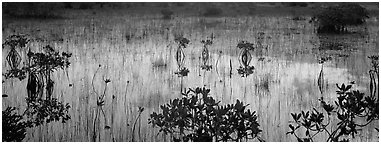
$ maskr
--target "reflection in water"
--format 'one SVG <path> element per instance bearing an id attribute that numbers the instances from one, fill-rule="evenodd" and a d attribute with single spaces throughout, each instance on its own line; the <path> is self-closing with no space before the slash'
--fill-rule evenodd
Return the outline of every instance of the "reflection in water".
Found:
<path id="1" fill-rule="evenodd" d="M 178 67 L 178 72 L 174 72 L 180 77 L 187 76 L 189 72 L 189 71 L 184 65 L 185 55 L 183 49 L 185 49 L 188 44 L 189 44 L 189 40 L 181 36 L 177 36 L 175 40 L 178 44 L 178 47 L 176 53 L 176 59 Z"/>
<path id="2" fill-rule="evenodd" d="M 247 77 L 248 76 L 254 72 L 254 66 L 251 66 L 249 65 L 252 59 L 252 55 L 251 55 L 250 51 L 254 50 L 253 44 L 246 41 L 240 41 L 242 42 L 238 43 L 237 48 L 241 49 L 239 56 L 240 67 L 237 69 L 238 73 L 239 74 L 243 77 Z"/>
<path id="3" fill-rule="evenodd" d="M 316 59 L 337 51 L 329 50 L 319 50 L 319 39 L 316 35 L 312 34 L 309 26 L 296 28 L 303 30 L 303 35 L 291 34 L 286 37 L 283 30 L 298 26 L 299 23 L 278 24 L 285 20 L 274 18 L 249 18 L 230 19 L 235 22 L 246 21 L 253 27 L 245 31 L 230 30 L 221 32 L 217 28 L 213 31 L 220 36 L 213 41 L 213 47 L 208 47 L 208 65 L 216 63 L 216 67 L 201 77 L 196 71 L 200 69 L 197 57 L 200 56 L 200 43 L 190 43 L 185 50 L 182 44 L 176 43 L 176 48 L 168 48 L 169 41 L 161 39 L 160 35 L 154 35 L 142 40 L 130 40 L 127 44 L 123 41 L 117 41 L 111 42 L 106 39 L 107 35 L 102 35 L 96 43 L 72 36 L 68 41 L 68 46 L 60 44 L 74 54 L 71 65 L 68 69 L 68 75 L 64 71 L 56 71 L 51 77 L 55 82 L 53 95 L 58 95 L 58 100 L 68 102 L 72 107 L 69 112 L 72 119 L 65 125 L 55 123 L 28 130 L 27 141 L 91 141 L 94 130 L 93 126 L 97 111 L 97 99 L 99 95 L 95 94 L 91 85 L 92 76 L 96 73 L 99 64 L 106 65 L 99 74 L 108 76 L 112 80 L 105 93 L 102 118 L 95 122 L 101 122 L 97 140 L 104 141 L 110 141 L 114 138 L 118 141 L 131 141 L 133 136 L 138 141 L 161 141 L 170 140 L 157 134 L 158 130 L 146 125 L 150 114 L 171 99 L 178 98 L 181 88 L 206 86 L 209 90 L 212 97 L 224 104 L 233 103 L 238 99 L 243 102 L 249 104 L 248 108 L 258 112 L 258 120 L 263 130 L 261 137 L 268 141 L 295 141 L 292 137 L 285 135 L 288 130 L 288 123 L 291 119 L 290 113 L 318 106 L 318 98 L 323 96 L 326 101 L 336 98 L 335 91 L 335 84 L 356 81 L 353 89 L 367 90 L 369 74 L 365 70 L 369 69 L 364 63 L 368 62 L 362 58 L 379 50 L 374 50 L 377 41 L 365 43 L 360 39 L 352 42 L 353 46 L 359 50 L 345 53 L 350 55 L 346 58 L 332 56 L 332 60 L 324 63 L 324 68 L 322 73 L 322 64 L 317 64 Z M 3 100 L 3 108 L 10 105 L 15 105 L 25 109 L 23 98 L 28 91 L 21 91 L 17 88 L 25 88 L 26 82 L 3 85 L 3 91 L 10 96 Z M 244 39 L 251 40 L 259 31 L 263 31 L 265 36 L 271 36 L 272 38 L 263 37 L 262 45 L 269 45 L 264 52 L 238 51 L 236 47 L 238 40 Z M 255 67 L 255 73 L 248 75 L 244 78 L 235 72 L 234 67 L 245 65 Z M 199 35 L 212 33 L 207 30 L 202 32 L 194 30 L 187 35 L 191 41 L 200 41 Z M 130 124 L 134 123 L 139 115 L 139 107 L 144 107 L 137 124 L 141 123 L 141 128 L 137 127 L 134 133 Z M 361 134 L 363 141 L 374 141 L 370 131 Z M 94 86 L 100 90 L 103 89 L 104 83 L 101 78 L 95 80 Z M 123 35 L 121 27 L 113 26 L 113 35 Z M 260 28 L 258 22 L 274 24 L 265 26 L 269 29 Z M 190 22 L 182 25 L 183 29 L 192 29 L 186 26 L 194 24 Z M 72 29 L 85 36 L 75 25 Z M 158 58 L 162 58 L 163 62 L 154 63 Z M 312 45 L 309 40 L 316 41 L 317 45 Z M 237 27 L 238 25 L 229 26 L 225 24 L 227 28 Z M 323 94 L 319 89 L 319 84 L 324 90 Z M 134 26 L 140 26 L 141 22 L 136 22 Z M 155 29 L 156 25 L 146 26 Z M 74 84 L 68 88 L 69 83 Z M 194 60 L 191 56 L 197 56 Z M 19 97 L 11 97 L 15 94 Z M 323 76 L 319 77 L 321 71 Z M 69 82 L 67 75 L 71 78 Z M 319 83 L 319 79 L 324 81 Z"/>
<path id="4" fill-rule="evenodd" d="M 208 65 L 209 61 L 210 54 L 208 49 L 208 45 L 209 46 L 213 44 L 213 41 L 214 37 L 212 32 L 210 39 L 204 40 L 201 41 L 201 42 L 203 45 L 203 47 L 201 55 L 202 62 L 201 69 L 203 70 L 210 71 L 212 69 L 212 65 Z"/>

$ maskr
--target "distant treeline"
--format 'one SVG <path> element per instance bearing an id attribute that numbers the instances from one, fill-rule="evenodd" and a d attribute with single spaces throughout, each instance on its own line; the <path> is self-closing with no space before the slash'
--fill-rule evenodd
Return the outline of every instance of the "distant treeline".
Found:
<path id="1" fill-rule="evenodd" d="M 248 8 L 250 14 L 256 13 L 257 7 L 263 7 L 267 9 L 273 7 L 277 9 L 284 7 L 293 7 L 297 8 L 310 7 L 313 9 L 319 7 L 328 7 L 328 6 L 340 4 L 341 3 L 327 3 L 305 2 L 263 2 L 259 3 L 255 2 L 219 2 L 215 3 L 211 2 L 4 2 L 2 9 L 3 15 L 15 17 L 34 18 L 60 18 L 62 15 L 62 11 L 66 9 L 76 9 L 80 10 L 93 9 L 100 9 L 104 8 L 119 9 L 137 8 L 148 7 L 154 7 L 162 9 L 167 8 L 171 9 L 176 8 L 185 7 L 185 9 L 190 8 L 204 9 L 213 8 L 217 8 L 223 11 L 227 11 L 230 9 L 237 9 L 237 11 L 241 11 Z M 362 5 L 372 5 L 372 3 L 359 3 Z"/>

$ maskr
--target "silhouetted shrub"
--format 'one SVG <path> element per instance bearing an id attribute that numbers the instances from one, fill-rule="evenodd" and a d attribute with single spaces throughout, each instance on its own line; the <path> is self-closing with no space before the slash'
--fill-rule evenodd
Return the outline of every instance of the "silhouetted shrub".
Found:
<path id="1" fill-rule="evenodd" d="M 210 7 L 208 8 L 207 8 L 205 12 L 204 11 L 203 16 L 218 16 L 222 14 L 222 9 L 215 7 Z"/>
<path id="2" fill-rule="evenodd" d="M 168 9 L 164 9 L 162 10 L 161 11 L 162 16 L 163 14 L 163 19 L 171 19 L 172 14 L 173 16 L 173 11 L 172 11 Z"/>
<path id="3" fill-rule="evenodd" d="M 73 7 L 71 2 L 64 2 L 63 4 L 65 9 L 72 9 Z"/>
<path id="4" fill-rule="evenodd" d="M 21 68 L 15 66 L 4 74 L 5 79 L 16 78 L 22 80 L 28 78 L 26 89 L 28 97 L 26 99 L 27 107 L 22 115 L 12 112 L 16 108 L 12 107 L 8 107 L 5 111 L 2 111 L 2 121 L 3 125 L 2 130 L 3 141 L 22 141 L 25 136 L 25 131 L 26 127 L 36 127 L 48 123 L 56 121 L 60 121 L 64 123 L 71 118 L 68 112 L 70 105 L 67 103 L 60 102 L 57 98 L 53 98 L 54 82 L 51 78 L 51 74 L 58 69 L 66 69 L 70 64 L 69 59 L 72 54 L 63 52 L 61 54 L 52 47 L 48 45 L 43 48 L 45 53 L 35 53 L 29 50 L 27 54 L 27 59 L 28 63 Z M 3 48 L 7 47 L 11 48 L 11 51 L 17 48 L 24 49 L 29 41 L 27 35 L 11 35 L 4 40 Z M 15 63 L 15 58 L 10 58 L 11 63 Z M 20 56 L 20 60 L 16 60 L 18 62 L 22 61 Z M 42 98 L 45 93 L 45 99 Z"/>
<path id="5" fill-rule="evenodd" d="M 317 32 L 320 33 L 338 33 L 347 32 L 347 27 L 351 25 L 359 25 L 364 23 L 365 19 L 369 17 L 368 11 L 364 8 L 358 4 L 353 3 L 349 3 L 347 4 L 342 4 L 335 6 L 331 6 L 322 10 L 315 15 L 312 20 L 316 21 L 318 24 Z"/>
<path id="6" fill-rule="evenodd" d="M 13 111 L 17 108 L 13 107 L 7 107 L 6 110 L 2 111 L 2 141 L 5 142 L 18 142 L 22 141 L 25 137 L 26 133 L 26 122 L 23 121 L 23 117 L 15 112 Z"/>
<path id="7" fill-rule="evenodd" d="M 79 8 L 80 9 L 92 9 L 94 4 L 89 2 L 82 2 L 84 3 L 80 3 Z"/>
<path id="8" fill-rule="evenodd" d="M 158 2 L 157 5 L 158 7 L 162 7 L 165 8 L 169 7 L 169 3 L 167 2 Z"/>
<path id="9" fill-rule="evenodd" d="M 177 5 L 175 6 L 182 7 L 185 5 L 185 2 L 176 2 L 175 4 Z"/>
<path id="10" fill-rule="evenodd" d="M 290 2 L 289 1 L 288 6 L 293 7 L 299 6 L 300 7 L 307 7 L 308 5 L 308 3 L 306 2 Z"/>
<path id="11" fill-rule="evenodd" d="M 163 132 L 165 135 L 170 134 L 173 141 L 177 142 L 181 141 L 188 142 L 186 141 L 198 142 L 225 141 L 234 141 L 239 142 L 255 138 L 260 141 L 264 141 L 257 136 L 262 130 L 259 129 L 259 124 L 257 121 L 257 117 L 256 112 L 246 108 L 249 105 L 244 105 L 242 101 L 237 100 L 235 104 L 220 105 L 220 101 L 215 101 L 213 97 L 209 96 L 210 89 L 202 88 L 197 88 L 182 92 L 183 97 L 174 99 L 168 103 L 160 106 L 162 113 L 153 112 L 150 116 L 148 123 L 160 128 L 159 132 Z"/>

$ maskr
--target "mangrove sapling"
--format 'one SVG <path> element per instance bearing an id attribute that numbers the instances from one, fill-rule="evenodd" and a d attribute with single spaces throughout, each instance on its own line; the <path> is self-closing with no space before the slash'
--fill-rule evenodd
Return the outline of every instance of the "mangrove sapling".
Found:
<path id="1" fill-rule="evenodd" d="M 180 77 L 183 77 L 188 75 L 189 71 L 184 65 L 185 61 L 185 54 L 183 50 L 184 49 L 186 48 L 190 41 L 182 36 L 176 36 L 175 38 L 175 42 L 178 43 L 177 52 L 176 50 L 176 55 L 175 55 L 178 67 L 178 71 L 174 73 Z"/>
<path id="2" fill-rule="evenodd" d="M 250 51 L 254 50 L 254 44 L 246 41 L 240 41 L 237 46 L 237 48 L 241 49 L 238 59 L 240 63 L 240 67 L 237 69 L 238 73 L 239 74 L 243 77 L 248 77 L 246 76 L 250 75 L 254 73 L 254 66 L 251 66 L 249 65 L 252 59 L 252 55 L 251 55 Z"/>
<path id="3" fill-rule="evenodd" d="M 3 50 L 6 46 L 10 46 L 10 50 L 7 56 L 6 55 L 6 59 L 11 69 L 17 69 L 22 59 L 20 55 L 17 51 L 16 48 L 19 48 L 20 50 L 26 48 L 26 47 L 30 40 L 29 41 L 28 35 L 24 34 L 20 34 L 16 35 L 12 35 L 6 38 L 4 44 L 1 46 L 3 46 Z"/>
<path id="4" fill-rule="evenodd" d="M 4 109 L 2 112 L 2 141 L 5 142 L 20 142 L 25 138 L 26 132 L 27 122 L 23 120 L 23 116 L 18 114 L 16 113 L 18 112 L 13 112 L 17 109 L 14 107 L 7 107 L 5 111 Z"/>
<path id="5" fill-rule="evenodd" d="M 321 58 L 320 58 L 318 63 L 321 64 L 322 64 L 322 65 L 318 78 L 318 83 L 317 81 L 319 89 L 319 90 L 321 93 L 322 95 L 324 91 L 324 84 L 325 86 L 324 78 L 324 74 L 323 70 L 324 64 L 325 62 L 330 60 L 333 58 L 329 57 L 323 57 Z"/>
<path id="6" fill-rule="evenodd" d="M 201 69 L 208 71 L 210 71 L 211 68 L 212 70 L 212 65 L 208 64 L 209 62 L 210 53 L 209 52 L 208 46 L 211 46 L 213 43 L 214 36 L 212 32 L 210 39 L 209 37 L 207 40 L 202 40 L 201 42 L 203 45 L 202 53 L 201 54 L 202 62 Z"/>
<path id="7" fill-rule="evenodd" d="M 94 143 L 97 139 L 97 133 L 98 131 L 99 142 L 100 140 L 100 116 L 102 113 L 104 118 L 105 124 L 103 125 L 105 125 L 104 129 L 110 129 L 111 127 L 107 125 L 107 119 L 105 113 L 103 109 L 104 104 L 105 106 L 105 100 L 104 100 L 106 93 L 107 89 L 107 85 L 110 81 L 111 83 L 110 79 L 104 79 L 104 83 L 105 83 L 103 92 L 100 96 L 96 91 L 94 85 L 94 79 L 96 75 L 96 74 L 101 66 L 100 64 L 99 66 L 94 74 L 92 82 L 93 89 L 94 91 L 97 95 L 97 101 L 96 103 L 97 105 L 95 117 L 93 125 L 93 134 L 92 139 Z M 98 128 L 95 127 L 98 126 Z"/>
<path id="8" fill-rule="evenodd" d="M 135 129 L 137 121 L 140 120 L 141 114 L 144 110 L 144 108 L 143 107 L 139 107 L 138 110 L 138 115 L 134 122 L 132 132 L 132 141 L 135 142 Z M 140 135 L 140 125 L 139 127 L 139 137 Z"/>
<path id="9" fill-rule="evenodd" d="M 182 90 L 183 82 L 183 77 L 188 76 L 189 70 L 189 69 L 184 66 L 185 62 L 185 54 L 183 49 L 185 49 L 188 45 L 190 41 L 186 38 L 185 38 L 181 35 L 176 35 L 175 37 L 175 41 L 178 45 L 175 57 L 177 62 L 178 67 L 178 71 L 174 73 L 180 77 L 180 91 Z"/>
<path id="10" fill-rule="evenodd" d="M 166 135 L 170 134 L 172 141 L 191 141 L 195 142 L 226 141 L 234 141 L 238 142 L 256 138 L 260 141 L 263 140 L 258 138 L 258 134 L 262 131 L 259 127 L 255 113 L 249 110 L 245 110 L 248 105 L 244 105 L 241 101 L 237 100 L 235 104 L 230 104 L 222 106 L 215 100 L 209 96 L 210 89 L 202 88 L 198 88 L 194 89 L 190 89 L 187 91 L 182 92 L 183 97 L 174 99 L 168 103 L 160 106 L 162 113 L 153 112 L 150 116 L 148 122 L 154 126 L 160 127 L 158 135 L 161 131 Z"/>
<path id="11" fill-rule="evenodd" d="M 28 64 L 19 69 L 17 63 L 12 60 L 12 68 L 4 74 L 5 79 L 17 78 L 21 81 L 28 77 L 27 88 L 27 97 L 26 99 L 27 107 L 21 116 L 11 112 L 15 109 L 9 106 L 3 113 L 4 119 L 3 121 L 4 125 L 15 125 L 19 129 L 16 131 L 23 131 L 28 127 L 36 127 L 46 123 L 49 123 L 55 121 L 60 121 L 64 123 L 71 118 L 68 112 L 70 106 L 68 103 L 64 104 L 58 101 L 58 99 L 53 97 L 53 92 L 54 82 L 51 78 L 51 75 L 55 70 L 67 68 L 70 64 L 69 59 L 71 57 L 71 53 L 62 52 L 61 54 L 55 51 L 53 47 L 48 45 L 43 48 L 45 52 L 43 53 L 36 53 L 29 50 L 27 57 Z M 6 41 L 3 45 L 9 45 L 13 50 L 17 46 L 22 48 L 26 46 L 29 40 L 23 36 L 14 35 L 9 38 Z M 5 141 L 21 141 L 26 136 L 20 133 L 19 137 L 10 137 L 2 140 Z M 7 127 L 3 127 L 3 136 L 12 133 L 12 129 L 8 129 Z M 5 120 L 6 118 L 15 119 L 15 123 Z M 45 99 L 43 98 L 43 94 L 45 94 Z"/>
<path id="12" fill-rule="evenodd" d="M 28 56 L 29 61 L 28 66 L 23 67 L 22 71 L 25 70 L 25 73 L 28 73 L 28 80 L 27 87 L 28 97 L 26 98 L 27 102 L 27 108 L 24 113 L 24 114 L 28 116 L 29 121 L 33 122 L 35 127 L 36 126 L 43 124 L 46 119 L 47 124 L 52 121 L 57 121 L 62 117 L 63 123 L 71 118 L 67 113 L 70 106 L 67 102 L 65 105 L 60 102 L 58 102 L 57 98 L 53 98 L 53 94 L 54 82 L 51 78 L 51 73 L 59 68 L 63 69 L 67 68 L 70 64 L 69 59 L 72 54 L 63 52 L 61 55 L 57 52 L 50 46 L 48 45 L 44 47 L 45 53 L 36 53 L 29 51 Z M 9 71 L 9 73 L 4 74 L 9 77 L 19 76 L 19 80 L 21 76 L 17 74 L 12 74 L 13 71 Z M 42 99 L 44 93 L 45 95 L 45 99 Z M 45 86 L 45 92 L 43 88 L 44 88 Z"/>
<path id="13" fill-rule="evenodd" d="M 371 75 L 370 89 L 371 91 L 369 96 L 365 96 L 365 93 L 363 93 L 358 90 L 352 90 L 352 84 L 347 85 L 343 84 L 340 87 L 337 83 L 336 85 L 338 89 L 336 92 L 338 96 L 335 105 L 330 104 L 321 97 L 319 100 L 325 112 L 320 112 L 317 108 L 313 108 L 313 111 L 303 111 L 300 113 L 291 113 L 294 123 L 295 124 L 289 124 L 290 131 L 286 133 L 295 136 L 297 140 L 301 142 L 305 141 L 314 141 L 314 137 L 320 133 L 324 133 L 328 135 L 327 142 L 349 141 L 346 137 L 351 135 L 353 139 L 358 131 L 375 121 L 378 121 L 379 117 L 379 99 L 378 95 L 376 96 L 372 86 L 374 85 L 378 85 L 378 79 L 374 80 Z M 372 67 L 375 68 L 370 71 L 378 74 L 378 56 L 373 56 L 369 57 L 372 61 Z M 302 127 L 305 131 L 305 136 L 303 137 L 297 134 L 297 130 L 302 130 Z M 333 118 L 337 118 L 338 123 L 334 124 Z M 328 127 L 334 127 L 329 131 Z M 362 124 L 360 120 L 366 121 Z M 378 131 L 378 127 L 374 129 Z"/>
<path id="14" fill-rule="evenodd" d="M 378 83 L 379 77 L 378 79 L 379 73 L 378 68 L 379 70 L 378 60 L 378 56 L 375 55 L 367 57 L 371 60 L 372 68 L 372 69 L 368 71 L 370 72 L 368 72 L 370 77 L 370 96 L 373 97 L 377 96 L 378 99 L 379 97 L 379 95 L 377 93 L 378 87 Z"/>
<path id="15" fill-rule="evenodd" d="M 222 56 L 222 53 L 224 52 L 220 51 L 219 50 L 219 54 L 215 64 L 215 68 L 216 66 L 215 70 L 218 76 L 220 76 L 219 72 L 218 71 L 218 63 L 220 60 Z M 220 79 L 220 81 L 221 81 L 221 80 Z"/>

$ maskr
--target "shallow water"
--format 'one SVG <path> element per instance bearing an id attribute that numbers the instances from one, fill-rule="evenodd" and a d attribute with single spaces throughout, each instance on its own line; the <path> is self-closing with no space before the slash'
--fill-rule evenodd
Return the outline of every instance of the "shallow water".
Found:
<path id="1" fill-rule="evenodd" d="M 344 40 L 353 51 L 318 50 L 319 44 L 319 37 L 313 33 L 313 28 L 307 21 L 297 22 L 291 21 L 284 17 L 278 18 L 255 17 L 253 18 L 231 18 L 226 22 L 206 30 L 190 29 L 197 26 L 197 18 L 180 19 L 179 22 L 169 22 L 174 25 L 167 31 L 160 32 L 160 28 L 168 22 L 158 20 L 148 21 L 142 20 L 130 21 L 130 27 L 122 26 L 121 22 L 109 23 L 102 23 L 100 19 L 95 25 L 99 31 L 93 32 L 91 25 L 73 25 L 80 20 L 65 21 L 59 29 L 63 29 L 64 33 L 48 28 L 47 32 L 55 32 L 61 34 L 65 42 L 48 42 L 56 47 L 60 51 L 67 51 L 73 53 L 72 63 L 66 71 L 60 70 L 54 73 L 55 86 L 53 95 L 72 106 L 70 110 L 71 119 L 67 124 L 55 123 L 47 124 L 37 128 L 28 129 L 25 141 L 90 141 L 92 137 L 94 116 L 96 108 L 96 93 L 101 93 L 104 87 L 104 79 L 110 79 L 106 93 L 104 110 L 106 114 L 106 122 L 101 115 L 100 141 L 131 141 L 134 134 L 136 141 L 166 141 L 170 139 L 157 135 L 158 129 L 148 125 L 149 114 L 159 111 L 159 106 L 166 103 L 171 99 L 180 97 L 180 88 L 206 87 L 211 89 L 211 96 L 225 104 L 234 102 L 238 99 L 249 105 L 249 108 L 257 112 L 260 127 L 263 131 L 261 137 L 267 141 L 297 141 L 294 137 L 286 134 L 289 123 L 292 119 L 290 113 L 308 110 L 319 106 L 318 98 L 322 97 L 329 101 L 335 100 L 336 84 L 347 83 L 351 81 L 357 81 L 353 88 L 368 92 L 367 86 L 369 81 L 367 72 L 370 68 L 370 62 L 366 57 L 378 53 L 378 25 L 368 25 L 368 32 L 365 37 L 350 36 L 350 40 Z M 239 66 L 237 44 L 239 40 L 246 40 L 252 42 L 258 42 L 257 35 L 261 31 L 265 35 L 262 43 L 268 46 L 268 49 L 252 51 L 253 59 L 251 63 L 255 68 L 254 74 L 247 77 L 241 77 L 236 70 Z M 26 86 L 26 81 L 15 80 L 7 80 L 3 85 L 3 93 L 8 94 L 9 98 L 3 98 L 2 107 L 13 106 L 19 107 L 21 112 L 25 108 Z M 176 45 L 173 41 L 173 34 L 175 30 L 183 31 L 192 42 L 184 52 L 186 56 L 185 65 L 190 71 L 189 76 L 181 78 L 173 73 L 178 70 L 175 58 Z M 209 48 L 211 52 L 210 63 L 213 67 L 211 71 L 200 70 L 200 58 L 202 47 L 200 41 L 212 33 L 217 34 L 213 45 Z M 323 64 L 318 64 L 317 59 L 324 55 L 334 56 L 332 60 L 324 64 L 325 89 L 322 95 L 319 90 L 317 80 Z M 377 134 L 372 124 L 369 129 L 364 129 L 356 141 L 378 141 Z M 137 130 L 132 135 L 132 126 L 137 116 L 138 107 L 146 108 L 137 124 Z M 18 28 L 17 31 L 31 31 L 35 25 L 45 26 L 37 22 L 25 23 L 26 28 Z M 134 39 L 128 41 L 123 37 L 131 28 L 135 35 Z M 30 47 L 35 50 L 47 44 L 40 42 L 31 42 Z M 3 74 L 9 67 L 4 59 L 8 51 L 3 48 Z M 149 33 L 147 37 L 138 38 L 139 32 L 146 29 Z M 167 66 L 155 66 L 158 60 L 164 62 Z M 339 57 L 338 54 L 345 53 L 349 57 Z M 11 34 L 6 28 L 2 35 Z M 110 125 L 111 129 L 103 129 L 105 125 Z M 143 28 L 138 24 L 146 24 Z M 230 70 L 234 74 L 230 77 Z M 184 25 L 175 25 L 180 22 Z M 24 57 L 26 52 L 21 52 Z M 232 69 L 229 68 L 232 61 Z"/>

